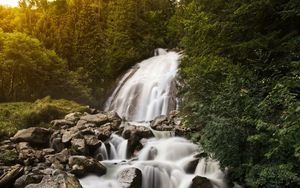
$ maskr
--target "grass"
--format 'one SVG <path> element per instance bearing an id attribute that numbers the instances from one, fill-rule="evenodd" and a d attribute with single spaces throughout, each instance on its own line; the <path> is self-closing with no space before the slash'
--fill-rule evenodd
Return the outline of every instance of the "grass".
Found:
<path id="1" fill-rule="evenodd" d="M 63 117 L 67 114 L 71 112 L 82 112 L 87 110 L 87 106 L 84 106 L 75 102 L 62 99 L 58 100 L 51 99 L 50 97 L 46 97 L 36 101 L 32 103 L 26 102 L 2 103 L 0 103 L 0 140 L 13 136 L 17 131 L 17 130 L 35 126 L 48 127 L 50 121 L 54 119 L 58 119 Z"/>

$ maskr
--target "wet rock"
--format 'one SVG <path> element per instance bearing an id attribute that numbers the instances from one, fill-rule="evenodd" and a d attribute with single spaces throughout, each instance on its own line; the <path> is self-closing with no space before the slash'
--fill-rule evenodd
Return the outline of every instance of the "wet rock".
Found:
<path id="1" fill-rule="evenodd" d="M 12 167 L 11 168 L 7 173 L 3 174 L 0 178 L 0 186 L 1 188 L 10 187 L 14 187 L 12 186 L 14 182 L 18 177 L 22 175 L 24 169 L 25 168 L 20 165 L 16 165 Z"/>
<path id="2" fill-rule="evenodd" d="M 213 188 L 213 186 L 209 179 L 205 178 L 206 177 L 197 176 L 193 178 L 192 183 L 190 187 L 191 188 Z"/>
<path id="3" fill-rule="evenodd" d="M 29 142 L 30 144 L 47 145 L 48 145 L 50 138 L 50 137 L 53 132 L 51 129 L 42 128 L 38 127 L 31 127 L 31 128 L 19 130 L 11 139 L 12 140 L 15 142 Z"/>
<path id="4" fill-rule="evenodd" d="M 24 175 L 22 176 L 15 181 L 14 186 L 16 188 L 23 188 L 30 184 L 35 184 L 40 183 L 43 177 L 42 175 L 37 175 L 30 173 L 32 174 Z"/>
<path id="5" fill-rule="evenodd" d="M 93 123 L 99 126 L 102 125 L 108 121 L 108 119 L 107 115 L 100 113 L 92 115 L 91 114 L 87 114 L 81 117 L 80 120 L 85 120 L 86 122 Z"/>
<path id="6" fill-rule="evenodd" d="M 185 165 L 184 168 L 185 172 L 189 174 L 193 174 L 195 171 L 197 167 L 198 161 L 199 163 L 199 158 L 196 158 L 192 160 L 187 164 L 186 163 L 186 167 Z"/>
<path id="7" fill-rule="evenodd" d="M 77 178 L 73 175 L 66 173 L 60 173 L 62 174 L 54 175 L 55 176 L 50 175 L 46 175 L 39 184 L 31 184 L 25 187 L 28 188 L 82 188 Z"/>
<path id="8" fill-rule="evenodd" d="M 122 188 L 141 188 L 142 186 L 142 173 L 139 169 L 135 168 L 131 167 L 133 168 L 128 168 L 123 170 L 118 174 L 117 178 L 120 183 L 122 186 Z"/>
<path id="9" fill-rule="evenodd" d="M 154 136 L 152 132 L 149 128 L 142 126 L 129 125 L 125 127 L 123 132 L 122 135 L 125 139 L 128 139 L 133 137 L 137 137 L 139 139 L 145 138 L 149 138 Z"/>
<path id="10" fill-rule="evenodd" d="M 107 123 L 109 124 L 106 124 L 97 129 L 96 128 L 96 132 L 95 130 L 97 136 L 99 137 L 97 138 L 104 142 L 105 141 L 110 138 L 111 135 L 113 130 L 112 129 L 111 124 Z"/>
<path id="11" fill-rule="evenodd" d="M 100 140 L 96 137 L 98 136 L 92 135 L 86 135 L 85 134 L 84 139 L 87 145 L 88 149 L 91 152 L 89 153 L 94 153 L 101 145 L 102 144 Z"/>
<path id="12" fill-rule="evenodd" d="M 69 165 L 71 169 L 71 171 L 70 172 L 80 177 L 88 175 L 90 173 L 94 173 L 97 175 L 104 175 L 106 172 L 106 167 L 105 167 L 99 162 L 93 158 L 84 156 L 71 156 L 69 159 Z"/>

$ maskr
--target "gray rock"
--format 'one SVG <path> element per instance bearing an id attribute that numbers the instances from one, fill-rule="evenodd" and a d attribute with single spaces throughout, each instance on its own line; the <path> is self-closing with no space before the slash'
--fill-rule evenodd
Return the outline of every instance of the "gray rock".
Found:
<path id="1" fill-rule="evenodd" d="M 81 117 L 80 120 L 84 120 L 89 123 L 93 123 L 99 126 L 102 125 L 108 121 L 108 119 L 107 115 L 106 115 L 102 113 L 97 113 L 99 114 L 90 115 L 92 114 L 87 114 Z"/>
<path id="2" fill-rule="evenodd" d="M 80 154 L 87 154 L 87 150 L 88 151 L 86 143 L 84 139 L 79 139 L 73 138 L 71 141 L 71 147 L 72 149 Z"/>
<path id="3" fill-rule="evenodd" d="M 93 153 L 100 147 L 102 143 L 101 142 L 97 137 L 98 136 L 92 135 L 84 135 L 84 139 L 87 145 L 90 152 Z"/>
<path id="4" fill-rule="evenodd" d="M 51 121 L 51 124 L 56 127 L 58 128 L 67 127 L 71 127 L 75 125 L 76 124 L 72 121 L 64 119 L 59 119 L 61 120 L 55 120 Z"/>
<path id="5" fill-rule="evenodd" d="M 79 112 L 75 112 L 73 113 L 67 114 L 64 119 L 68 121 L 74 122 L 74 123 L 78 121 L 83 114 Z"/>
<path id="6" fill-rule="evenodd" d="M 122 188 L 141 188 L 142 186 L 142 174 L 141 170 L 131 167 L 133 168 L 128 168 L 123 170 L 119 173 L 117 177 L 118 181 L 122 186 Z"/>
<path id="7" fill-rule="evenodd" d="M 70 156 L 70 151 L 67 149 L 62 150 L 60 153 L 59 153 L 48 155 L 45 156 L 46 160 L 46 163 L 50 165 L 53 164 L 67 164 L 69 156 Z"/>
<path id="8" fill-rule="evenodd" d="M 50 137 L 53 132 L 53 130 L 44 128 L 36 127 L 31 127 L 31 128 L 19 130 L 11 139 L 12 141 L 17 142 L 28 142 L 31 144 L 48 145 L 49 143 Z"/>
<path id="9" fill-rule="evenodd" d="M 213 186 L 210 180 L 205 177 L 197 176 L 192 179 L 192 183 L 190 187 L 191 188 L 213 188 Z"/>
<path id="10" fill-rule="evenodd" d="M 41 181 L 43 177 L 42 175 L 37 175 L 30 173 L 32 174 L 24 175 L 22 176 L 15 181 L 14 186 L 16 188 L 23 188 L 30 184 L 35 184 L 41 182 Z"/>
<path id="11" fill-rule="evenodd" d="M 39 184 L 31 184 L 25 187 L 28 188 L 82 188 L 77 178 L 73 175 L 66 173 L 62 173 L 57 175 L 52 176 L 50 175 L 46 175 Z"/>
<path id="12" fill-rule="evenodd" d="M 112 126 L 112 128 L 116 130 L 120 127 L 122 120 L 118 114 L 114 111 L 109 111 L 111 112 L 107 112 L 106 114 L 108 118 L 108 121 L 111 122 Z"/>
<path id="13" fill-rule="evenodd" d="M 99 128 L 97 128 L 95 132 L 98 137 L 98 139 L 99 139 L 104 142 L 105 141 L 110 138 L 111 135 L 113 131 L 111 126 L 112 125 L 108 123 L 104 125 Z"/>
<path id="14" fill-rule="evenodd" d="M 62 143 L 67 143 L 71 141 L 73 137 L 76 137 L 79 133 L 77 129 L 77 131 L 74 129 L 70 129 L 72 130 L 65 131 L 63 132 L 62 139 Z"/>
<path id="15" fill-rule="evenodd" d="M 93 158 L 84 156 L 71 156 L 69 159 L 69 163 L 68 163 L 71 169 L 71 171 L 69 171 L 77 176 L 85 176 L 89 174 L 90 173 L 94 173 L 101 176 L 102 174 L 103 176 L 106 172 L 106 167 L 104 166 L 99 162 Z"/>

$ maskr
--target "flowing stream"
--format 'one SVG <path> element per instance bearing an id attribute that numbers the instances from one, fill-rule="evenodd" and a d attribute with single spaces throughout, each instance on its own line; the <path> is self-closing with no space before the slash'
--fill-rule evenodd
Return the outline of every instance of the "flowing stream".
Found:
<path id="1" fill-rule="evenodd" d="M 197 158 L 197 154 L 201 153 L 202 149 L 184 138 L 176 137 L 172 133 L 164 131 L 156 131 L 152 130 L 155 137 L 144 140 L 144 146 L 135 159 L 127 159 L 127 150 L 128 140 L 114 134 L 112 135 L 109 143 L 102 144 L 98 151 L 102 154 L 104 161 L 100 162 L 107 167 L 107 173 L 103 176 L 90 175 L 79 180 L 84 188 L 122 188 L 117 179 L 117 174 L 123 169 L 130 167 L 135 167 L 142 171 L 142 188 L 189 188 L 195 176 L 207 177 L 213 184 L 214 188 L 226 188 L 224 173 L 220 170 L 218 162 L 209 158 Z M 176 84 L 175 79 L 180 59 L 180 54 L 173 52 L 168 52 L 162 49 L 157 49 L 154 57 L 148 59 L 143 61 L 127 72 L 120 81 L 112 95 L 107 101 L 105 110 L 114 110 L 125 120 L 132 122 L 137 126 L 145 126 L 151 129 L 148 122 L 160 115 L 165 115 L 176 108 Z"/>

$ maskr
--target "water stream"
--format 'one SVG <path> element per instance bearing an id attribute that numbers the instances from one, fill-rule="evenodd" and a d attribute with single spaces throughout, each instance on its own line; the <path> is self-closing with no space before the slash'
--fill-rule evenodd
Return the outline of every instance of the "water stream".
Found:
<path id="1" fill-rule="evenodd" d="M 197 158 L 196 154 L 203 151 L 200 147 L 183 138 L 174 136 L 174 133 L 167 131 L 156 131 L 151 129 L 149 123 L 139 123 L 149 121 L 160 115 L 165 115 L 176 108 L 176 88 L 175 79 L 180 58 L 179 54 L 175 52 L 168 52 L 162 49 L 158 49 L 155 56 L 140 63 L 126 73 L 121 80 L 112 95 L 108 100 L 106 104 L 106 110 L 114 110 L 124 119 L 137 126 L 144 126 L 150 128 L 155 136 L 156 137 L 145 140 L 143 149 L 137 153 L 137 159 L 127 159 L 127 148 L 128 140 L 114 134 L 112 135 L 109 143 L 103 144 L 98 150 L 102 155 L 104 160 L 100 162 L 107 167 L 107 173 L 103 176 L 99 177 L 95 175 L 91 175 L 81 179 L 80 182 L 84 188 L 122 188 L 117 179 L 118 172 L 129 167 L 136 167 L 142 171 L 142 188 L 189 188 L 194 177 L 198 175 L 210 179 L 215 188 L 226 188 L 224 181 L 224 173 L 220 170 L 218 161 L 208 158 Z"/>

